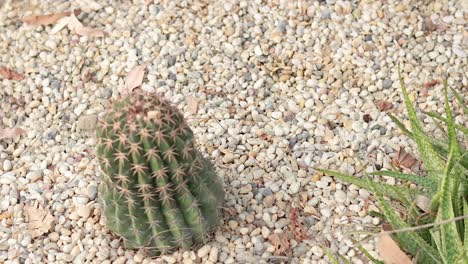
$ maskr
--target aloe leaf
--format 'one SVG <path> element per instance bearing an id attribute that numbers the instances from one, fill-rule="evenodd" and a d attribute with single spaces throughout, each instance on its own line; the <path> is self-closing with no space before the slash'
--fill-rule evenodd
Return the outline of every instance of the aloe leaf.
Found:
<path id="1" fill-rule="evenodd" d="M 468 218 L 465 218 L 464 221 L 464 252 L 468 252 Z M 465 197 L 463 200 L 463 209 L 464 215 L 468 215 L 468 198 Z"/>
<path id="2" fill-rule="evenodd" d="M 403 123 L 397 118 L 392 114 L 391 113 L 387 113 L 387 114 L 390 118 L 395 124 L 402 132 L 405 135 L 411 138 L 413 138 L 413 133 L 407 129 Z"/>
<path id="3" fill-rule="evenodd" d="M 460 209 L 457 204 L 457 195 L 459 180 L 459 175 L 457 167 L 454 167 L 454 160 L 458 158 L 460 154 L 458 150 L 458 146 L 456 138 L 452 115 L 448 102 L 447 90 L 445 85 L 445 108 L 447 119 L 447 126 L 449 145 L 449 152 L 445 169 L 441 182 L 441 193 L 440 204 L 437 217 L 437 221 L 442 221 L 454 218 L 456 211 Z M 454 221 L 441 226 L 441 237 L 440 235 L 442 252 L 449 263 L 455 263 L 456 259 L 463 250 L 461 239 L 457 229 L 457 225 Z"/>
<path id="4" fill-rule="evenodd" d="M 315 170 L 328 175 L 331 175 L 341 180 L 349 183 L 354 184 L 362 188 L 369 189 L 369 186 L 371 186 L 383 195 L 385 195 L 401 201 L 407 205 L 411 205 L 410 198 L 413 196 L 420 195 L 424 195 L 423 191 L 413 189 L 405 188 L 407 187 L 394 186 L 381 183 L 371 182 L 348 175 L 336 171 L 326 170 L 327 169 L 314 168 Z"/>
<path id="5" fill-rule="evenodd" d="M 321 246 L 322 249 L 328 258 L 331 264 L 340 264 L 338 260 L 332 253 L 328 251 L 325 247 Z"/>
<path id="6" fill-rule="evenodd" d="M 370 175 L 375 175 L 392 177 L 397 179 L 402 180 L 410 181 L 416 184 L 428 189 L 431 193 L 437 191 L 437 188 L 438 182 L 435 181 L 427 177 L 424 177 L 419 175 L 402 173 L 394 171 L 374 171 L 376 172 L 371 172 Z"/>
<path id="7" fill-rule="evenodd" d="M 434 112 L 427 112 L 423 111 L 423 113 L 435 119 L 442 121 L 446 123 L 447 122 L 446 118 L 445 118 L 438 114 Z M 454 124 L 455 128 L 459 130 L 466 135 L 468 135 L 468 129 L 458 124 Z M 436 123 L 439 125 L 441 124 Z M 443 130 L 444 132 L 446 131 L 444 130 Z"/>
<path id="8" fill-rule="evenodd" d="M 400 68 L 398 70 L 400 85 L 402 90 L 404 102 L 407 110 L 413 133 L 413 138 L 416 143 L 420 155 L 428 172 L 429 177 L 435 180 L 439 180 L 439 175 L 435 172 L 439 171 L 443 171 L 444 166 L 442 161 L 432 146 L 430 141 L 426 135 L 416 115 L 415 109 L 413 108 L 412 103 L 410 99 L 402 78 Z"/>
<path id="9" fill-rule="evenodd" d="M 441 263 L 442 261 L 438 252 L 414 232 L 402 232 L 394 236 L 399 243 L 405 251 L 409 252 L 413 256 L 418 256 L 418 260 L 422 263 Z M 393 229 L 397 229 L 406 228 L 410 227 L 390 206 L 383 198 L 381 193 L 376 189 L 375 189 L 373 185 L 369 185 L 371 190 L 374 194 L 387 220 L 391 225 Z M 369 183 L 371 182 L 369 178 L 366 179 Z"/>

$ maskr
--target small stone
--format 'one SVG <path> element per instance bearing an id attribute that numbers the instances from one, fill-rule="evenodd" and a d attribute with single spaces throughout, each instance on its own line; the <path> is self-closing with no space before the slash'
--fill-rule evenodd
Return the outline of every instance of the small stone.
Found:
<path id="1" fill-rule="evenodd" d="M 87 104 L 79 104 L 74 110 L 75 115 L 80 116 L 83 111 L 87 108 Z"/>
<path id="2" fill-rule="evenodd" d="M 12 168 L 12 164 L 10 160 L 5 160 L 3 163 L 3 170 L 6 171 L 10 171 Z"/>
<path id="3" fill-rule="evenodd" d="M 232 230 L 233 230 L 237 229 L 238 225 L 238 224 L 237 222 L 233 220 L 229 220 L 228 225 Z"/>
<path id="4" fill-rule="evenodd" d="M 78 128 L 82 130 L 91 130 L 95 129 L 97 122 L 97 115 L 87 115 L 83 116 L 79 116 L 81 117 L 78 119 Z"/>
<path id="5" fill-rule="evenodd" d="M 97 187 L 94 185 L 90 185 L 92 186 L 87 187 L 86 191 L 86 195 L 88 196 L 90 200 L 94 200 L 96 198 L 97 194 Z"/>
<path id="6" fill-rule="evenodd" d="M 247 194 L 251 192 L 252 190 L 252 186 L 249 184 L 247 184 L 245 185 L 239 189 L 239 194 Z"/>
<path id="7" fill-rule="evenodd" d="M 26 178 L 30 180 L 32 182 L 34 182 L 38 180 L 42 177 L 42 173 L 39 171 L 32 171 L 26 174 Z"/>
<path id="8" fill-rule="evenodd" d="M 77 211 L 77 214 L 81 217 L 85 219 L 87 219 L 89 216 L 91 212 L 90 208 L 89 207 L 81 206 L 80 206 Z"/>
<path id="9" fill-rule="evenodd" d="M 337 203 L 342 203 L 346 202 L 347 197 L 345 192 L 341 190 L 338 190 L 336 191 L 334 196 Z"/>
<path id="10" fill-rule="evenodd" d="M 326 188 L 328 186 L 328 182 L 320 180 L 316 182 L 316 186 L 319 188 Z"/>
<path id="11" fill-rule="evenodd" d="M 249 229 L 245 227 L 241 228 L 240 227 L 239 232 L 243 235 L 247 235 L 249 233 Z"/>
<path id="12" fill-rule="evenodd" d="M 58 241 L 59 237 L 60 237 L 58 233 L 57 232 L 53 232 L 49 234 L 48 237 L 51 241 L 55 242 Z"/>
<path id="13" fill-rule="evenodd" d="M 210 251 L 210 245 L 204 245 L 204 246 L 200 248 L 197 252 L 197 256 L 200 258 L 204 258 Z"/>
<path id="14" fill-rule="evenodd" d="M 209 260 L 213 262 L 214 263 L 216 263 L 218 260 L 218 256 L 219 250 L 218 248 L 213 246 L 211 249 L 210 253 L 209 254 Z"/>
<path id="15" fill-rule="evenodd" d="M 300 187 L 300 182 L 297 181 L 292 184 L 291 185 L 289 190 L 291 194 L 295 194 L 299 191 Z"/>
<path id="16" fill-rule="evenodd" d="M 263 55 L 263 52 L 260 46 L 258 44 L 254 49 L 255 55 L 258 56 L 258 57 Z"/>
<path id="17" fill-rule="evenodd" d="M 389 79 L 384 79 L 382 83 L 382 87 L 385 89 L 388 89 L 392 87 L 393 81 Z"/>

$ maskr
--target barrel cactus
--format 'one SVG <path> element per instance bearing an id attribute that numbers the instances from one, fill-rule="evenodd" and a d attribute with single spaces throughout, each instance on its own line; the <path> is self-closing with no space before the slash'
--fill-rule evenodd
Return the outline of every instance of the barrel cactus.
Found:
<path id="1" fill-rule="evenodd" d="M 114 233 L 122 237 L 126 247 L 145 250 L 149 255 L 156 255 L 180 248 L 188 249 L 205 242 L 207 237 L 216 225 L 220 217 L 220 210 L 224 197 L 222 184 L 209 160 L 205 159 L 197 150 L 194 144 L 193 133 L 186 123 L 182 114 L 167 102 L 154 94 L 149 94 L 139 91 L 114 102 L 100 122 L 97 131 L 98 142 L 97 151 L 101 172 L 101 183 L 99 189 L 99 195 L 103 210 L 106 226 Z"/>

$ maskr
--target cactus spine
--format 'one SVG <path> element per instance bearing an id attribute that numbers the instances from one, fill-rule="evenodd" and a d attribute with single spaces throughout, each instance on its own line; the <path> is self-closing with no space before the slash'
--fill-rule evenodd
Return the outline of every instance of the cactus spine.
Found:
<path id="1" fill-rule="evenodd" d="M 107 227 L 116 234 L 124 238 L 125 245 L 130 248 L 145 249 L 151 256 L 167 252 L 177 248 L 189 248 L 206 240 L 207 236 L 219 221 L 220 207 L 224 199 L 222 185 L 210 162 L 201 156 L 195 147 L 192 132 L 185 122 L 182 114 L 167 102 L 153 95 L 139 91 L 125 98 L 115 102 L 109 112 L 105 115 L 97 129 L 98 142 L 97 153 L 100 163 L 102 181 L 99 190 L 100 199 L 102 203 Z"/>

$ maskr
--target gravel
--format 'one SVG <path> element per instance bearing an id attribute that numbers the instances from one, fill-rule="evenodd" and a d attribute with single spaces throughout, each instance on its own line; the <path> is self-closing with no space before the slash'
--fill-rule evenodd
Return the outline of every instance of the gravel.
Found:
<path id="1" fill-rule="evenodd" d="M 136 1 L 132 4 L 107 1 L 41 1 L 37 6 L 15 1 L 0 3 L 0 64 L 26 75 L 22 81 L 1 80 L 0 99 L 1 127 L 21 127 L 26 133 L 19 138 L 0 139 L 0 263 L 271 263 L 273 258 L 288 263 L 328 263 L 321 246 L 327 246 L 331 252 L 343 254 L 354 263 L 365 263 L 365 259 L 346 234 L 381 224 L 370 212 L 379 210 L 366 190 L 314 173 L 312 166 L 336 169 L 352 174 L 361 170 L 359 161 L 365 161 L 367 172 L 379 168 L 390 168 L 391 161 L 400 146 L 412 146 L 411 142 L 400 134 L 386 114 L 378 110 L 375 100 L 393 102 L 392 112 L 399 114 L 404 111 L 398 87 L 397 64 L 401 64 L 404 78 L 412 96 L 424 111 L 441 110 L 442 85 L 422 89 L 425 82 L 447 78 L 449 85 L 459 90 L 468 85 L 467 43 L 462 31 L 466 23 L 460 1 L 422 1 L 411 4 L 399 1 L 361 1 L 357 4 L 343 1 L 277 1 L 180 1 Z M 105 228 L 98 199 L 99 169 L 94 155 L 96 122 L 124 84 L 126 74 L 135 66 L 149 61 L 142 89 L 158 92 L 182 109 L 197 138 L 199 149 L 213 160 L 227 191 L 223 221 L 205 246 L 150 259 L 139 252 L 125 249 L 122 242 Z M 54 35 L 49 34 L 52 26 L 30 26 L 17 21 L 25 15 L 60 12 L 80 7 L 83 11 L 78 17 L 84 24 L 105 30 L 108 34 L 103 38 L 78 36 L 66 29 Z M 28 231 L 28 223 L 23 207 L 35 201 L 52 216 L 53 224 L 42 236 L 32 236 Z M 287 256 L 276 257 L 271 234 L 287 233 L 290 247 Z M 291 233 L 292 221 L 303 226 L 307 238 L 302 241 Z M 427 19 L 446 24 L 446 30 L 432 31 Z M 189 96 L 198 100 L 198 111 L 194 114 L 185 99 Z M 362 244 L 373 256 L 377 256 L 374 240 Z M 437 128 L 426 123 L 426 131 L 433 132 Z M 298 219 L 290 219 L 293 206 Z"/>

